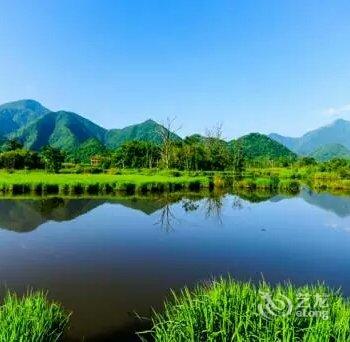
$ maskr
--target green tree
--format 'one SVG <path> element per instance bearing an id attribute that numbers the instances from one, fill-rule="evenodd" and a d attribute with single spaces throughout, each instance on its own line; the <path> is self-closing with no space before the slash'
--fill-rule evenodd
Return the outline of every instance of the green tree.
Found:
<path id="1" fill-rule="evenodd" d="M 18 150 L 23 148 L 23 144 L 16 139 L 10 139 L 6 141 L 4 147 L 4 151 L 13 151 Z"/>
<path id="2" fill-rule="evenodd" d="M 41 154 L 41 156 L 45 166 L 45 169 L 50 172 L 53 172 L 58 173 L 61 168 L 63 163 L 65 159 L 65 156 L 63 152 L 59 149 L 50 146 L 46 146 L 42 149 Z"/>
<path id="3" fill-rule="evenodd" d="M 42 164 L 39 156 L 37 152 L 22 149 L 18 150 L 7 151 L 0 154 L 0 167 L 8 169 L 25 169 L 23 168 L 32 169 L 41 168 Z"/>
<path id="4" fill-rule="evenodd" d="M 245 167 L 245 158 L 243 149 L 241 144 L 240 141 L 235 141 L 234 144 L 232 161 L 234 174 L 236 178 L 242 178 Z"/>
<path id="5" fill-rule="evenodd" d="M 223 140 L 222 135 L 222 124 L 217 124 L 213 129 L 208 131 L 205 139 L 207 154 L 207 158 L 208 162 L 207 169 L 220 171 L 225 169 L 229 166 L 230 162 L 230 155 L 227 142 Z"/>
<path id="6" fill-rule="evenodd" d="M 150 142 L 140 141 L 130 141 L 125 143 L 116 150 L 112 157 L 112 162 L 115 166 L 125 168 L 151 168 L 157 166 L 161 156 L 161 150 L 160 146 Z"/>

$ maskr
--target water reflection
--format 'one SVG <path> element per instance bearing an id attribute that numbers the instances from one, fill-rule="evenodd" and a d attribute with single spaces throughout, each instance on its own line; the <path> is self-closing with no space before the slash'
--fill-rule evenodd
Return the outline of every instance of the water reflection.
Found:
<path id="1" fill-rule="evenodd" d="M 151 307 L 159 307 L 171 288 L 175 290 L 216 276 L 228 274 L 240 280 L 261 280 L 261 276 L 273 283 L 290 280 L 298 284 L 308 282 L 324 281 L 336 288 L 342 286 L 345 294 L 350 294 L 350 233 L 350 197 L 319 194 L 303 189 L 300 194 L 293 197 L 289 195 L 263 192 L 227 194 L 222 193 L 172 194 L 157 197 L 89 198 L 0 199 L 0 284 L 21 293 L 29 287 L 47 290 L 52 298 L 61 302 L 68 309 L 73 311 L 71 337 L 77 340 L 108 340 L 125 341 L 135 328 L 134 311 L 144 316 L 149 316 Z"/>
<path id="2" fill-rule="evenodd" d="M 194 195 L 174 194 L 165 195 L 158 197 L 133 197 L 101 199 L 97 198 L 83 198 L 69 199 L 65 198 L 25 199 L 0 199 L 0 228 L 17 232 L 30 232 L 46 222 L 51 221 L 59 222 L 72 220 L 104 204 L 118 204 L 141 212 L 148 215 L 158 212 L 159 217 L 155 224 L 160 226 L 166 231 L 172 231 L 177 219 L 172 209 L 172 205 L 179 202 L 185 212 L 195 212 L 202 206 L 205 218 L 214 218 L 222 224 L 222 212 L 223 202 L 226 195 L 222 193 L 199 193 Z M 303 199 L 307 203 L 333 213 L 339 217 L 345 217 L 350 216 L 350 203 L 349 196 L 342 196 L 325 193 L 316 193 L 309 189 L 302 189 L 296 197 Z M 246 203 L 277 202 L 291 198 L 292 195 L 281 194 L 269 192 L 258 192 L 241 192 L 231 197 L 231 207 L 235 209 L 242 209 Z"/>

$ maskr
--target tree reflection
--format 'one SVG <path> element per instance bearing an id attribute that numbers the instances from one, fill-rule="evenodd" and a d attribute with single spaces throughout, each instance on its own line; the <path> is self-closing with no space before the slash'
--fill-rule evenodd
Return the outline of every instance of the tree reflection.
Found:
<path id="1" fill-rule="evenodd" d="M 224 197 L 225 196 L 212 194 L 212 195 L 206 198 L 204 202 L 205 217 L 208 218 L 212 217 L 217 219 L 220 224 L 222 224 L 222 210 Z"/>
<path id="2" fill-rule="evenodd" d="M 243 209 L 243 203 L 241 198 L 237 196 L 234 196 L 233 199 L 232 203 L 232 207 L 233 209 L 237 209 L 239 210 Z"/>
<path id="3" fill-rule="evenodd" d="M 162 229 L 166 232 L 170 232 L 174 231 L 174 222 L 179 220 L 176 218 L 172 209 L 172 203 L 175 202 L 173 198 L 167 195 L 163 196 L 162 196 L 162 201 L 164 205 L 160 210 L 160 215 L 159 219 L 155 223 L 155 225 L 160 225 Z"/>

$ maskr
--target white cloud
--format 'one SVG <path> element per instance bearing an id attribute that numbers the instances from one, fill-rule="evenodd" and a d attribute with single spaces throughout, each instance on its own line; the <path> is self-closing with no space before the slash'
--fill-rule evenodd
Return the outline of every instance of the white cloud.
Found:
<path id="1" fill-rule="evenodd" d="M 325 115 L 333 118 L 338 117 L 345 114 L 349 114 L 350 112 L 350 104 L 347 104 L 340 107 L 333 107 L 327 108 L 324 112 Z"/>

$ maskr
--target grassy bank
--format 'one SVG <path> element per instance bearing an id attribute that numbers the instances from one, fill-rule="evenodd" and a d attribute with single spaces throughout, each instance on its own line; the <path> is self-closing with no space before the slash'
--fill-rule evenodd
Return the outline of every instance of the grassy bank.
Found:
<path id="1" fill-rule="evenodd" d="M 258 286 L 248 283 L 242 283 L 231 280 L 219 280 L 207 285 L 198 286 L 192 293 L 187 288 L 178 296 L 174 295 L 173 299 L 165 305 L 164 311 L 160 314 L 155 314 L 153 320 L 153 328 L 150 333 L 156 342 L 187 341 L 263 341 L 267 342 L 274 341 L 335 341 L 344 342 L 350 340 L 350 303 L 339 294 L 334 292 L 323 286 L 307 286 L 298 288 L 291 285 L 272 287 L 262 283 Z M 286 297 L 290 300 L 293 309 L 289 312 L 287 304 L 281 311 L 271 309 L 272 314 L 267 310 L 261 295 L 262 292 L 270 294 L 277 306 L 283 308 L 282 304 L 288 302 L 282 301 Z M 298 308 L 301 294 L 309 294 L 311 309 L 318 310 L 319 314 L 300 315 Z M 327 307 L 318 307 L 317 298 L 326 298 Z"/>
<path id="2" fill-rule="evenodd" d="M 89 173 L 69 173 L 65 170 L 58 174 L 48 173 L 44 171 L 18 171 L 12 172 L 0 171 L 0 195 L 49 195 L 72 196 L 110 195 L 125 194 L 131 195 L 183 191 L 197 191 L 205 189 L 225 189 L 229 191 L 233 189 L 248 191 L 262 190 L 267 191 L 278 191 L 292 193 L 297 193 L 302 185 L 306 185 L 318 191 L 326 190 L 333 191 L 350 191 L 350 179 L 342 178 L 340 174 L 329 172 L 317 172 L 312 168 L 302 167 L 304 168 L 273 168 L 249 169 L 245 171 L 241 180 L 236 180 L 231 171 L 220 172 L 208 171 L 191 172 L 172 170 L 142 169 L 122 170 L 108 170 L 104 173 L 95 174 Z"/>
<path id="3" fill-rule="evenodd" d="M 210 187 L 210 178 L 207 176 L 193 176 L 179 173 L 174 175 L 157 173 L 153 174 L 120 174 L 116 175 L 110 174 L 55 174 L 36 171 L 10 173 L 2 171 L 0 174 L 0 193 L 4 195 L 18 195 L 22 194 L 45 195 L 94 195 L 98 194 L 107 195 L 111 195 L 119 193 L 126 193 L 126 194 L 181 191 L 186 190 L 195 191 Z"/>
<path id="4" fill-rule="evenodd" d="M 13 342 L 23 341 L 30 342 L 52 342 L 61 340 L 68 325 L 69 316 L 62 308 L 59 304 L 48 302 L 46 295 L 41 292 L 33 292 L 22 298 L 18 297 L 17 295 L 8 293 L 3 303 L 0 308 L 0 341 Z"/>

